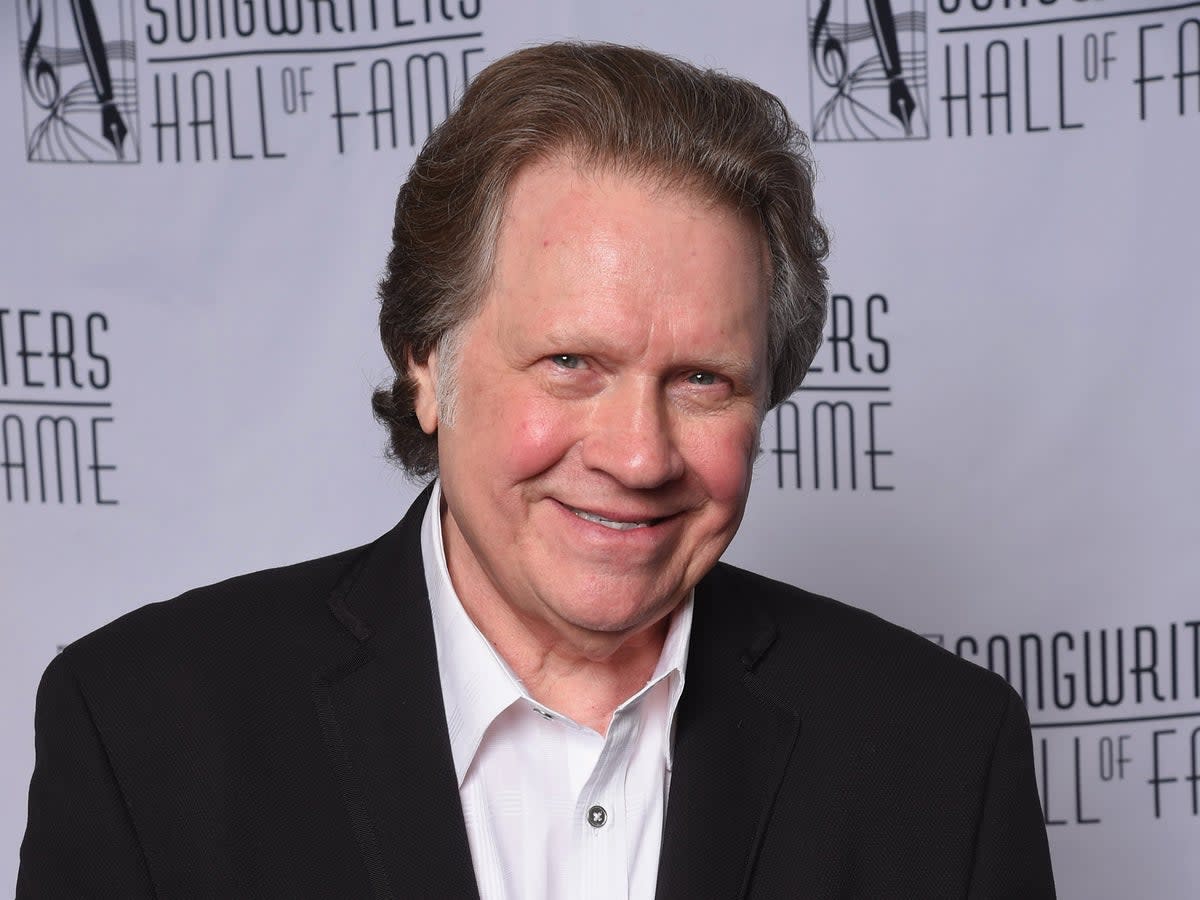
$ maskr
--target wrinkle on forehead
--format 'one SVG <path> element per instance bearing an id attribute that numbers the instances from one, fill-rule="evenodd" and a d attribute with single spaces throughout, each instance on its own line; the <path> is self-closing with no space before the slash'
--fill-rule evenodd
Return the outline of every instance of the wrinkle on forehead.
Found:
<path id="1" fill-rule="evenodd" d="M 577 180 L 602 191 L 615 183 L 636 189 L 653 201 L 672 205 L 689 207 L 697 216 L 713 214 L 731 216 L 742 221 L 758 235 L 769 279 L 773 263 L 765 228 L 757 209 L 749 202 L 738 202 L 707 183 L 700 177 L 672 172 L 650 162 L 617 160 L 568 147 L 546 156 L 535 158 L 521 166 L 509 182 L 507 202 L 504 207 L 501 230 L 511 217 L 514 199 L 523 183 L 538 174 L 560 173 L 565 180 Z"/>
<path id="2" fill-rule="evenodd" d="M 523 168 L 514 179 L 498 240 L 499 256 L 507 245 L 522 252 L 503 254 L 516 273 L 495 273 L 499 276 L 522 273 L 536 266 L 564 264 L 566 254 L 553 255 L 552 251 L 566 243 L 583 251 L 569 262 L 590 273 L 621 277 L 645 261 L 651 275 L 658 272 L 654 255 L 664 247 L 627 241 L 627 232 L 636 226 L 645 207 L 652 206 L 657 212 L 668 211 L 676 218 L 670 238 L 672 244 L 692 241 L 697 231 L 710 229 L 714 220 L 726 220 L 754 233 L 762 253 L 756 265 L 746 267 L 761 279 L 764 294 L 769 290 L 771 259 L 766 237 L 757 215 L 751 210 L 736 210 L 685 185 L 649 175 L 628 175 L 618 170 L 610 172 L 581 167 L 568 158 L 553 158 Z M 607 205 L 602 216 L 593 216 L 596 193 L 636 198 L 624 217 L 615 217 L 612 204 Z M 537 191 L 531 185 L 556 177 L 571 186 L 566 190 Z M 727 235 L 724 242 L 729 246 L 735 242 Z"/>

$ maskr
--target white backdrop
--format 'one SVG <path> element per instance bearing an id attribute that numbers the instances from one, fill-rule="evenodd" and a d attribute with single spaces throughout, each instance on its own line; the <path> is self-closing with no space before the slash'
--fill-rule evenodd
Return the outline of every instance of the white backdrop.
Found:
<path id="1" fill-rule="evenodd" d="M 7 615 L 0 714 L 0 885 L 13 883 L 32 759 L 32 705 L 38 676 L 57 648 L 127 610 L 236 573 L 319 555 L 373 539 L 400 516 L 417 489 L 387 465 L 367 397 L 387 371 L 375 335 L 374 285 L 387 251 L 393 198 L 420 141 L 473 72 L 513 47 L 563 36 L 641 44 L 748 77 L 778 94 L 816 139 L 820 204 L 836 239 L 830 267 L 836 314 L 807 386 L 768 419 L 748 517 L 727 559 L 873 610 L 1008 676 L 1026 698 L 1060 894 L 1065 898 L 1192 897 L 1200 877 L 1200 557 L 1197 384 L 1200 89 L 1200 2 L 1088 0 L 891 0 L 893 30 L 871 24 L 865 0 L 694 1 L 684 5 L 496 0 L 106 0 L 94 4 L 100 44 L 76 26 L 69 0 L 0 0 L 8 85 L 0 85 L 1 146 L 0 321 L 0 582 Z"/>

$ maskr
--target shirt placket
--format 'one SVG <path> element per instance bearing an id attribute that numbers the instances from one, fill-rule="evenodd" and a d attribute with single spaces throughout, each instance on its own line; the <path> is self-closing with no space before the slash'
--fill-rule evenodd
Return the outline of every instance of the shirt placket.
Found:
<path id="1" fill-rule="evenodd" d="M 642 724 L 636 706 L 616 712 L 610 724 L 603 749 L 592 773 L 579 795 L 575 808 L 573 833 L 576 839 L 577 859 L 581 860 L 574 896 L 583 900 L 605 900 L 628 897 L 629 878 L 627 852 L 628 823 L 625 784 L 631 750 Z"/>

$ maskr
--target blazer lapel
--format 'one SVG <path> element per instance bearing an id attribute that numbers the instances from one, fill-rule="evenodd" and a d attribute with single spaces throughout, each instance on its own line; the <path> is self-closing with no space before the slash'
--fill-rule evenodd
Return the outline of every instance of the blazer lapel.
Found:
<path id="1" fill-rule="evenodd" d="M 741 598 L 716 595 L 711 574 L 698 585 L 684 692 L 677 711 L 673 765 L 656 894 L 657 898 L 744 897 L 766 825 L 799 729 L 799 714 L 771 694 L 754 670 L 773 642 L 776 628 L 764 617 L 748 621 Z"/>
<path id="2" fill-rule="evenodd" d="M 430 491 L 425 491 L 398 526 L 374 544 L 366 556 L 332 595 L 329 608 L 350 633 L 343 652 L 314 674 L 313 690 L 320 728 L 338 778 L 354 835 L 361 851 L 375 897 L 424 896 L 478 897 L 443 708 L 434 637 L 420 551 L 420 526 Z"/>

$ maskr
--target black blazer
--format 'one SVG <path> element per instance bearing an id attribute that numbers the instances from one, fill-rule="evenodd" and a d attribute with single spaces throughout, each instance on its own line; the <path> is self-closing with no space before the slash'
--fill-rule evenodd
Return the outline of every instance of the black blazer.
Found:
<path id="1" fill-rule="evenodd" d="M 371 545 L 315 561 L 232 579 L 135 611 L 71 645 L 50 664 L 38 689 L 36 755 L 17 889 L 18 898 L 474 897 L 476 889 L 443 710 L 418 538 L 427 492 L 397 527 Z M 1052 898 L 1049 851 L 1034 780 L 1029 727 L 1020 699 L 1000 678 L 868 613 L 720 564 L 698 584 L 685 690 L 678 711 L 674 770 L 663 838 L 657 896 L 665 898 Z"/>

